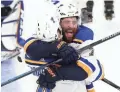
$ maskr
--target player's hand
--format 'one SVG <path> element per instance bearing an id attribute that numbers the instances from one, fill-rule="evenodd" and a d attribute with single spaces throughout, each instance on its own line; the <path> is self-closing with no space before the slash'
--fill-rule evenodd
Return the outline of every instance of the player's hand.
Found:
<path id="1" fill-rule="evenodd" d="M 41 86 L 39 87 L 44 87 L 49 89 L 53 89 L 56 85 L 55 85 L 57 80 L 60 80 L 60 78 L 57 73 L 56 71 L 57 67 L 53 65 L 54 66 L 50 66 L 43 70 L 43 71 L 40 75 L 40 76 L 37 81 L 37 83 Z"/>
<path id="2" fill-rule="evenodd" d="M 68 46 L 68 44 L 62 41 L 57 45 L 58 50 L 57 53 L 58 57 L 63 59 L 62 63 L 61 61 L 60 63 L 64 64 L 68 64 L 75 63 L 78 59 L 79 57 L 77 52 L 72 46 Z"/>

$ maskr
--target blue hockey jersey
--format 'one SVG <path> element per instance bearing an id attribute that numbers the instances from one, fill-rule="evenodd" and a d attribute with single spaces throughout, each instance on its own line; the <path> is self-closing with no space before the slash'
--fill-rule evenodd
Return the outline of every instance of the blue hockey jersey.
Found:
<path id="1" fill-rule="evenodd" d="M 34 57 L 36 54 L 37 58 L 31 57 L 30 59 L 30 56 L 26 55 L 26 63 L 32 64 L 36 64 L 34 65 L 39 64 L 37 65 L 41 64 L 40 65 L 44 62 L 43 61 L 41 62 L 40 60 L 42 56 L 43 59 L 43 55 L 46 55 L 45 58 L 47 55 L 47 52 L 52 52 L 50 50 L 51 46 L 47 44 L 46 44 L 43 42 L 34 38 L 33 36 L 32 38 L 31 38 L 27 40 L 26 41 L 25 46 L 24 44 L 24 48 L 27 54 L 28 53 L 32 53 L 32 56 L 34 53 Z M 73 38 L 73 42 L 77 43 L 81 43 L 80 44 L 85 41 L 88 40 L 93 40 L 93 35 L 94 35 L 92 30 L 82 25 L 78 27 L 78 30 L 76 35 L 74 39 Z M 51 60 L 51 58 L 47 58 L 47 61 L 56 60 L 56 58 L 52 58 Z M 40 54 L 41 53 L 43 54 Z"/>

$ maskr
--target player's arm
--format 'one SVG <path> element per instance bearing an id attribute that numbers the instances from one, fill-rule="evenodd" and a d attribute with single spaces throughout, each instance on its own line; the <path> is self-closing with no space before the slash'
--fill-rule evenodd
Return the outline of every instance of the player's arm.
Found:
<path id="1" fill-rule="evenodd" d="M 96 67 L 92 62 L 92 61 L 95 62 L 96 61 L 97 63 L 97 59 L 95 57 L 94 59 L 93 51 L 94 53 L 93 48 L 90 48 L 85 50 L 81 52 L 79 52 L 81 48 L 90 44 L 93 42 L 93 38 L 94 34 L 92 30 L 84 26 L 82 26 L 81 25 L 80 30 L 76 36 L 75 37 L 74 42 L 69 44 L 71 46 L 76 49 L 76 50 L 79 54 L 80 57 L 78 61 L 77 60 L 77 65 L 83 69 L 87 74 L 89 76 L 95 71 Z"/>
<path id="2" fill-rule="evenodd" d="M 102 66 L 99 61 L 94 55 L 94 49 L 92 48 L 90 48 L 80 53 L 80 58 L 77 62 L 77 65 L 83 69 L 87 74 L 89 76 L 91 76 L 93 74 L 94 76 L 99 76 L 95 78 L 97 79 L 92 78 L 94 79 L 91 78 L 91 80 L 89 77 L 87 81 L 91 82 L 95 81 L 104 77 L 103 67 Z M 79 42 L 77 43 L 72 43 L 71 46 L 75 48 L 77 52 L 80 48 L 81 48 L 90 44 L 93 42 L 93 37 L 94 35 L 92 31 L 88 31 L 90 32 L 88 34 L 90 35 L 85 34 L 84 39 L 83 37 L 82 41 L 81 41 L 78 39 L 82 36 L 78 36 L 77 38 Z M 99 75 L 94 75 L 94 74 L 97 72 L 98 74 Z M 81 43 L 79 44 L 80 41 Z"/>
<path id="3" fill-rule="evenodd" d="M 65 64 L 71 63 L 71 62 L 76 60 L 78 59 L 78 55 L 74 48 L 73 49 L 70 45 L 69 47 L 68 44 L 62 41 L 56 41 L 48 42 L 40 40 L 36 37 L 36 32 L 32 30 L 35 30 L 35 29 L 31 27 L 32 28 L 27 28 L 29 27 L 23 29 L 27 30 L 31 30 L 30 32 L 24 32 L 22 37 L 25 38 L 24 49 L 24 50 L 28 56 L 36 60 L 41 60 L 39 59 L 43 58 L 54 57 L 52 56 L 57 55 L 58 58 L 61 58 L 65 60 L 66 61 Z M 67 59 L 65 58 L 68 57 Z M 70 54 L 71 53 L 73 54 Z M 67 56 L 68 55 L 70 56 Z"/>
<path id="4" fill-rule="evenodd" d="M 68 46 L 68 44 L 62 41 L 55 41 L 50 43 L 39 40 L 32 38 L 24 45 L 24 48 L 28 56 L 39 60 L 41 58 L 46 58 L 50 57 L 57 56 L 58 60 L 60 58 L 62 58 L 65 64 L 74 63 L 75 63 L 76 60 L 77 62 L 78 56 L 78 55 L 74 48 L 70 46 Z"/>

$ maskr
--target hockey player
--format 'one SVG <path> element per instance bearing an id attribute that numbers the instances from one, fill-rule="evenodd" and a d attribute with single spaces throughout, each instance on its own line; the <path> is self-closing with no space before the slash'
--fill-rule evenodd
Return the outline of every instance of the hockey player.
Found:
<path id="1" fill-rule="evenodd" d="M 24 47 L 26 54 L 26 63 L 34 65 L 37 65 L 46 64 L 47 61 L 48 62 L 52 61 L 50 60 L 55 60 L 61 58 L 64 60 L 59 63 L 61 67 L 57 67 L 57 69 L 58 73 L 59 71 L 61 76 L 60 76 L 55 72 L 55 76 L 54 76 L 54 72 L 51 73 L 54 77 L 52 77 L 49 74 L 47 70 L 49 68 L 45 69 L 45 75 L 43 74 L 42 73 L 38 81 L 38 82 L 42 88 L 43 87 L 50 89 L 54 88 L 54 87 L 56 88 L 51 91 L 58 90 L 54 92 L 58 92 L 59 88 L 57 85 L 60 82 L 58 80 L 73 80 L 80 81 L 86 79 L 86 80 L 87 84 L 90 84 L 92 81 L 97 80 L 99 79 L 102 74 L 101 67 L 101 65 L 99 65 L 99 61 L 97 60 L 92 56 L 87 56 L 83 54 L 81 54 L 81 56 L 78 55 L 73 47 L 78 47 L 79 50 L 80 48 L 82 43 L 86 41 L 87 40 L 92 40 L 93 38 L 93 32 L 88 28 L 84 26 L 80 26 L 78 25 L 79 15 L 80 15 L 78 10 L 76 10 L 75 6 L 71 4 L 67 4 L 69 5 L 61 5 L 58 7 L 58 11 L 59 11 L 61 15 L 59 16 L 60 20 L 60 26 L 59 31 L 62 35 L 63 36 L 63 40 L 55 41 L 58 40 L 58 36 L 55 30 L 57 29 L 57 24 L 53 30 L 52 28 L 53 28 L 51 24 L 55 25 L 56 22 L 55 17 L 46 18 L 52 22 L 47 21 L 43 22 L 43 20 L 41 23 L 42 18 L 38 21 L 38 25 L 37 34 L 36 33 L 32 35 L 28 38 L 26 37 L 27 39 L 25 44 Z M 54 71 L 55 71 L 56 71 L 56 68 L 54 68 L 55 66 L 53 67 L 49 67 Z M 45 62 L 40 62 L 41 59 L 42 61 L 44 57 Z M 55 82 L 57 81 L 58 81 L 58 82 L 55 87 Z M 70 91 L 73 92 L 77 92 L 78 90 L 74 91 Z M 44 24 L 46 24 L 46 26 L 41 26 Z M 94 75 L 94 78 L 92 77 L 93 78 L 90 77 Z M 76 74 L 71 74 L 71 72 L 74 73 Z M 69 44 L 69 45 L 66 43 L 67 41 Z M 90 79 L 87 79 L 85 78 L 87 77 Z M 60 83 L 61 85 L 65 83 Z M 88 86 L 86 87 L 90 87 L 92 86 Z M 62 81 L 65 82 L 67 81 Z M 79 74 L 80 72 L 80 76 Z"/>
<path id="2" fill-rule="evenodd" d="M 60 21 L 60 29 L 62 30 L 63 40 L 71 44 L 71 46 L 75 47 L 76 48 L 80 47 L 82 45 L 74 44 L 76 43 L 89 44 L 87 43 L 88 41 L 86 40 L 93 40 L 93 34 L 92 29 L 91 31 L 88 27 L 87 30 L 85 26 L 81 26 L 80 27 L 80 31 L 78 31 L 76 35 L 75 34 L 75 38 L 74 36 L 73 38 L 74 34 L 75 31 L 71 31 L 78 27 L 79 28 L 77 24 L 78 22 L 77 20 L 75 25 L 75 19 L 77 18 L 73 19 L 75 18 L 71 16 L 75 16 L 79 17 L 79 13 L 76 13 L 77 11 L 74 6 L 74 5 L 71 4 L 67 6 L 63 4 L 64 5 L 60 5 L 58 8 L 58 9 L 60 16 L 59 15 Z M 96 62 L 97 67 L 96 65 L 96 69 L 97 68 L 95 72 L 87 79 L 86 80 L 87 87 L 88 91 L 93 91 L 94 89 L 90 88 L 92 89 L 88 88 L 93 86 L 91 82 L 92 82 L 99 79 L 100 78 L 100 75 L 102 75 L 102 71 L 100 70 L 99 70 L 101 66 L 102 65 L 100 65 L 98 60 L 96 61 L 97 60 L 93 61 L 95 60 L 92 61 L 90 60 L 92 64 L 94 61 L 94 66 Z M 90 58 L 88 60 L 92 57 L 93 59 L 93 56 L 91 56 L 89 57 L 88 52 L 90 55 L 91 50 L 90 52 L 88 51 L 84 52 L 80 55 L 83 56 L 85 59 L 85 57 Z M 81 33 L 82 31 L 81 27 L 82 29 L 82 27 L 84 28 L 83 33 Z M 73 23 L 72 25 L 71 19 L 72 21 L 72 17 L 74 22 Z M 97 76 L 95 80 L 95 76 L 96 76 L 99 75 L 98 78 Z M 84 67 L 83 65 L 80 67 Z M 90 83 L 91 78 L 92 80 Z M 88 53 L 87 54 L 87 55 L 84 54 Z M 95 75 L 96 73 L 97 75 Z M 94 75 L 94 79 L 93 77 Z M 101 77 L 102 78 L 104 76 Z M 67 10 L 64 10 L 65 9 Z M 86 43 L 83 43 L 84 42 Z"/>

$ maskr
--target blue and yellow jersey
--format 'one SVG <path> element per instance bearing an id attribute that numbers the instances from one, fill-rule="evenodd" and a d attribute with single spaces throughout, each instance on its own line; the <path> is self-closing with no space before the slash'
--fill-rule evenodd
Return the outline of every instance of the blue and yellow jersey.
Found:
<path id="1" fill-rule="evenodd" d="M 27 56 L 27 53 L 25 56 L 25 62 L 30 65 L 34 65 L 38 66 L 49 63 L 49 62 L 56 61 L 58 59 L 56 58 L 41 58 L 40 60 Z"/>
<path id="2" fill-rule="evenodd" d="M 89 85 L 86 85 L 87 92 L 95 92 L 94 86 L 93 83 L 89 83 Z"/>
<path id="3" fill-rule="evenodd" d="M 86 41 L 87 40 L 93 40 L 94 36 L 94 35 L 93 31 L 89 28 L 82 25 L 78 27 L 77 35 L 76 33 L 74 40 L 73 38 L 73 42 L 77 43 L 81 43 L 80 44 Z"/>
<path id="4" fill-rule="evenodd" d="M 51 53 L 53 51 L 50 51 L 50 49 L 53 50 L 54 48 L 49 44 L 47 44 L 39 40 L 36 40 L 35 38 L 31 38 L 27 40 L 26 41 L 26 45 L 25 43 L 24 48 L 27 53 L 31 53 L 32 55 L 33 56 L 37 58 L 33 58 L 35 59 L 29 57 L 29 59 L 27 56 L 26 59 L 26 63 L 33 64 L 35 63 L 35 65 L 38 64 L 44 64 L 42 63 L 38 63 L 36 62 L 41 62 L 39 57 L 45 54 L 46 54 L 47 57 L 48 56 L 50 55 L 47 55 L 48 54 L 50 53 L 45 53 L 49 50 Z M 74 40 L 73 41 L 73 42 L 77 43 L 81 43 L 80 44 L 85 41 L 88 40 L 92 40 L 93 38 L 93 31 L 90 29 L 82 25 L 78 27 L 78 31 L 76 35 Z M 50 57 L 47 61 L 47 63 L 50 58 L 50 62 L 52 60 L 57 60 L 53 58 L 51 60 Z M 34 48 L 35 49 L 30 49 L 30 48 Z M 38 48 L 42 47 L 41 48 L 41 49 Z"/>
<path id="5" fill-rule="evenodd" d="M 32 65 L 36 65 L 40 66 L 40 65 L 48 63 L 48 62 L 57 60 L 57 58 L 52 57 L 51 59 L 51 56 L 48 58 L 41 59 L 39 58 L 41 54 L 42 55 L 44 56 L 44 54 L 48 56 L 49 56 L 49 53 L 45 53 L 49 50 L 51 53 L 54 48 L 50 46 L 51 45 L 45 43 L 42 41 L 38 40 L 33 37 L 29 38 L 31 39 L 26 40 L 24 47 L 24 48 L 26 52 L 26 53 L 31 53 L 32 55 L 33 56 L 37 58 L 31 58 L 31 56 L 27 56 L 27 54 L 26 55 L 25 59 L 26 58 L 25 62 L 28 64 Z M 99 70 L 99 67 L 97 63 L 97 59 L 96 59 L 92 57 L 83 57 L 81 56 L 77 62 L 77 65 L 83 69 L 88 75 L 88 77 L 92 75 L 90 74 L 93 74 L 95 71 L 99 73 L 101 70 L 100 71 L 96 71 Z M 94 35 L 93 31 L 89 28 L 82 25 L 78 27 L 77 35 L 76 33 L 74 40 L 73 38 L 73 43 L 77 43 L 81 44 L 88 40 L 93 40 L 94 36 Z M 94 88 L 92 83 L 91 84 L 86 86 L 88 92 L 95 92 Z M 94 76 L 97 76 L 97 81 L 99 78 L 99 76 L 103 73 L 96 75 Z M 50 50 L 49 48 L 51 48 L 51 52 Z M 41 50 L 39 49 L 40 47 L 41 49 Z M 42 45 L 43 43 L 43 47 Z M 94 81 L 90 81 L 92 82 Z M 35 49 L 32 49 L 33 48 Z M 95 80 L 96 82 L 96 79 Z"/>

